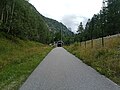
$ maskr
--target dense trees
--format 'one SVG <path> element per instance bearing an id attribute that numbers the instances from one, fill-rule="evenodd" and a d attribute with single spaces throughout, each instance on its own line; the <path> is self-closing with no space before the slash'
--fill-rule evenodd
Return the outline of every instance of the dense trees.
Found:
<path id="1" fill-rule="evenodd" d="M 86 25 L 82 33 L 79 34 L 79 33 L 75 36 L 80 36 L 76 38 L 79 38 L 81 36 L 83 36 L 81 37 L 85 39 L 83 40 L 82 38 L 82 41 L 87 40 L 91 40 L 97 38 L 102 37 L 102 44 L 104 47 L 104 41 L 103 37 L 106 36 L 115 34 L 120 33 L 120 0 L 103 0 L 103 6 L 101 11 L 100 9 L 100 13 L 96 14 L 90 19 L 88 21 L 86 24 Z"/>
<path id="2" fill-rule="evenodd" d="M 56 21 L 57 20 L 50 19 L 43 16 L 27 1 L 29 0 L 1 0 L 0 7 L 0 31 L 2 31 L 11 35 L 14 36 L 18 37 L 22 39 L 27 39 L 41 42 L 42 43 L 52 43 L 61 39 L 61 30 L 62 32 L 62 38 L 64 42 L 70 43 L 74 40 L 72 38 L 71 40 L 71 35 L 74 35 L 68 28 L 61 23 Z"/>
<path id="3" fill-rule="evenodd" d="M 43 43 L 47 43 L 49 41 L 48 32 L 49 34 L 48 26 L 47 28 L 46 24 L 39 13 L 37 11 L 31 4 L 29 4 L 27 0 L 2 0 L 0 4 L 1 4 L 0 7 L 0 31 L 2 31 L 11 35 L 19 37 L 19 38 L 32 40 L 39 41 Z"/>
<path id="4" fill-rule="evenodd" d="M 120 33 L 120 0 L 108 0 L 108 8 L 107 6 L 108 10 L 107 15 L 107 21 L 108 19 L 107 24 L 108 25 L 107 28 L 108 29 L 110 30 L 106 32 L 112 34 Z"/>

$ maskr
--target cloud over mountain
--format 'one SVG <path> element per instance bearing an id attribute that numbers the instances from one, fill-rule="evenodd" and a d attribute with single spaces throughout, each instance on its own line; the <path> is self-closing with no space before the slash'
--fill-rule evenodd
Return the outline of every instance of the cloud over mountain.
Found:
<path id="1" fill-rule="evenodd" d="M 68 27 L 72 28 L 72 32 L 73 30 L 74 32 L 78 30 L 77 29 L 79 25 L 80 22 L 83 22 L 83 25 L 85 25 L 88 19 L 89 18 L 77 15 L 72 14 L 70 15 L 64 15 L 62 18 L 61 22 L 62 22 Z"/>

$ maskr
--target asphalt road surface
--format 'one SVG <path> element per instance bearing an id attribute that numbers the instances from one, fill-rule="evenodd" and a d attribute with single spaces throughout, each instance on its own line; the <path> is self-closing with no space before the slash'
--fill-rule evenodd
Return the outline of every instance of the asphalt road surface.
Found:
<path id="1" fill-rule="evenodd" d="M 120 86 L 119 86 L 107 78 L 102 75 L 101 75 L 92 68 L 83 63 L 83 62 L 65 50 L 65 49 L 61 47 L 56 47 L 58 48 L 53 49 L 45 58 L 38 66 L 28 78 L 25 83 L 21 86 L 20 90 L 120 90 Z"/>

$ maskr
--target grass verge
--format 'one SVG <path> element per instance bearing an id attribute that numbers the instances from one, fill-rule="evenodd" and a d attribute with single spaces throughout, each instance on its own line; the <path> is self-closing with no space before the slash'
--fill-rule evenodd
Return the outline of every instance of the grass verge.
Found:
<path id="1" fill-rule="evenodd" d="M 18 89 L 26 79 L 32 72 L 36 67 L 43 59 L 48 53 L 52 48 L 51 48 L 46 45 L 41 44 L 36 42 L 28 41 L 21 40 L 17 38 L 8 39 L 8 37 L 6 38 L 1 32 L 0 35 L 0 90 L 18 90 Z"/>
<path id="2" fill-rule="evenodd" d="M 106 37 L 105 40 L 105 45 L 103 48 L 101 44 L 101 39 L 95 39 L 93 45 L 93 49 L 91 46 L 91 41 L 87 41 L 86 47 L 85 48 L 85 44 L 83 41 L 82 44 L 78 43 L 73 44 L 73 45 L 68 46 L 64 47 L 70 52 L 79 58 L 85 63 L 92 67 L 102 74 L 109 78 L 113 81 L 120 85 L 120 35 L 116 35 L 118 36 Z"/>

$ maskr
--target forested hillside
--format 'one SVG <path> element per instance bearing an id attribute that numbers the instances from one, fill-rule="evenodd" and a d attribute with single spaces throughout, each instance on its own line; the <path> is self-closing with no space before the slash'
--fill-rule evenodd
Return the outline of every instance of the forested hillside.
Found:
<path id="1" fill-rule="evenodd" d="M 65 44 L 69 44 L 74 42 L 74 33 L 68 29 L 65 25 L 60 22 L 57 21 L 43 16 L 43 18 L 47 24 L 50 32 L 53 40 L 51 41 L 58 41 L 62 39 L 63 40 Z"/>
<path id="2" fill-rule="evenodd" d="M 27 2 L 29 1 L 23 0 L 1 0 L 0 7 L 0 31 L 2 31 L 11 35 L 19 37 L 19 38 L 33 40 L 38 41 L 43 43 L 47 43 L 47 41 L 49 41 L 48 33 L 49 29 L 48 29 L 46 24 L 39 13 L 37 11 L 32 5 Z"/>
<path id="3" fill-rule="evenodd" d="M 61 32 L 62 29 L 62 33 L 65 35 L 72 35 L 73 33 L 64 25 L 60 22 L 57 21 L 43 16 L 43 17 L 45 21 L 48 25 L 51 31 L 55 33 L 57 32 Z"/>
<path id="4" fill-rule="evenodd" d="M 46 45 L 45 44 L 48 44 L 50 40 L 49 35 L 49 30 L 45 22 L 42 17 L 32 5 L 27 2 L 29 1 L 23 0 L 0 0 L 0 90 L 18 90 L 20 86 L 37 66 L 50 51 L 52 48 Z M 44 44 L 40 44 L 43 43 L 45 43 Z"/>
<path id="5" fill-rule="evenodd" d="M 61 35 L 60 32 L 62 29 L 62 36 L 64 41 L 68 41 L 68 37 L 69 39 L 72 34 L 73 36 L 73 33 L 67 29 L 67 27 L 63 25 L 63 24 L 51 19 L 47 18 L 46 18 L 39 13 L 35 8 L 34 6 L 30 4 L 27 0 L 11 0 L 9 1 L 5 0 L 1 0 L 0 7 L 0 31 L 4 32 L 10 35 L 21 38 L 21 39 L 25 39 L 37 41 L 43 43 L 48 43 L 46 44 L 52 43 L 61 39 Z"/>

